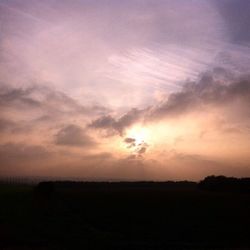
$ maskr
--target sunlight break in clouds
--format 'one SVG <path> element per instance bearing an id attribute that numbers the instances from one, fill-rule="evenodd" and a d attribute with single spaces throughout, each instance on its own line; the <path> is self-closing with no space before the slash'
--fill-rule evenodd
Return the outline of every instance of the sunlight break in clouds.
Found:
<path id="1" fill-rule="evenodd" d="M 245 176 L 250 172 L 249 142 L 250 130 L 250 79 L 249 75 L 250 51 L 250 20 L 249 16 L 250 6 L 247 1 L 227 0 L 180 0 L 172 1 L 136 0 L 122 1 L 108 0 L 98 1 L 80 0 L 74 1 L 2 0 L 0 4 L 1 26 L 0 49 L 0 154 L 1 160 L 0 175 L 57 176 L 68 178 L 79 177 L 90 179 L 128 179 L 133 180 L 198 179 L 209 174 L 221 174 Z"/>

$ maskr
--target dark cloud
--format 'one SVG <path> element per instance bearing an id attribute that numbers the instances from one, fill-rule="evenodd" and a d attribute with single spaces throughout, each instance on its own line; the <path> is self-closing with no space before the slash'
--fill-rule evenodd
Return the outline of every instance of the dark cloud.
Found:
<path id="1" fill-rule="evenodd" d="M 56 125 L 63 124 L 66 119 L 68 123 L 74 122 L 79 119 L 84 122 L 93 117 L 99 116 L 104 114 L 109 111 L 104 107 L 96 105 L 88 106 L 84 106 L 74 99 L 61 92 L 47 86 L 38 85 L 26 87 L 26 88 L 9 86 L 2 84 L 0 87 L 0 113 L 1 117 L 0 122 L 0 131 L 14 132 L 20 133 L 35 130 L 36 128 L 40 129 L 42 127 L 52 127 Z"/>
<path id="2" fill-rule="evenodd" d="M 202 75 L 200 79 L 196 82 L 189 82 L 185 84 L 180 92 L 172 93 L 163 101 L 159 104 L 143 110 L 133 109 L 116 120 L 113 116 L 103 116 L 93 121 L 89 126 L 93 128 L 116 131 L 122 136 L 125 129 L 140 121 L 147 122 L 168 118 L 172 118 L 200 110 L 200 111 L 209 112 L 208 108 L 215 107 L 213 108 L 224 107 L 237 103 L 240 107 L 244 107 L 241 112 L 247 112 L 246 107 L 250 105 L 250 76 L 245 76 L 237 79 L 228 71 L 222 68 L 215 68 L 214 70 Z"/>
<path id="3" fill-rule="evenodd" d="M 171 94 L 166 100 L 156 107 L 153 107 L 147 115 L 148 120 L 165 118 L 166 117 L 170 117 L 205 108 L 209 106 L 219 107 L 224 106 L 231 104 L 236 101 L 242 102 L 242 105 L 250 105 L 250 81 L 249 77 L 242 78 L 237 81 L 229 83 L 226 83 L 214 80 L 213 74 L 204 74 L 200 81 L 187 83 L 183 88 L 181 92 Z"/>
<path id="4" fill-rule="evenodd" d="M 146 152 L 149 146 L 146 142 L 144 142 L 140 143 L 137 147 L 136 152 L 137 156 L 142 157 Z"/>
<path id="5" fill-rule="evenodd" d="M 99 128 L 103 129 L 101 128 L 107 129 L 111 129 L 115 127 L 116 121 L 114 118 L 109 115 L 105 116 L 103 116 L 93 121 L 89 126 L 94 128 L 98 128 L 99 130 Z"/>
<path id="6" fill-rule="evenodd" d="M 33 87 L 22 89 L 24 88 L 12 88 L 8 86 L 3 85 L 0 89 L 0 101 L 1 107 L 11 106 L 16 105 L 23 107 L 30 107 L 28 108 L 35 107 L 39 107 L 40 105 L 39 101 L 37 101 L 31 97 L 30 96 L 34 89 Z"/>
<path id="7" fill-rule="evenodd" d="M 28 109 L 41 109 L 52 112 L 82 112 L 86 113 L 87 112 L 86 108 L 77 103 L 75 100 L 69 97 L 64 93 L 45 86 L 37 85 L 29 87 L 23 88 L 19 88 L 11 87 L 4 85 L 0 87 L 0 103 L 2 108 L 6 107 L 10 107 Z"/>
<path id="8" fill-rule="evenodd" d="M 125 138 L 124 141 L 126 143 L 131 144 L 129 143 L 134 143 L 136 140 L 133 138 Z"/>
<path id="9" fill-rule="evenodd" d="M 113 131 L 121 135 L 123 134 L 125 128 L 129 127 L 142 118 L 144 111 L 145 110 L 139 110 L 135 108 L 133 108 L 125 114 L 116 120 L 116 119 L 111 116 L 103 116 L 93 121 L 89 126 L 89 127 L 99 129 L 104 129 Z"/>
<path id="10" fill-rule="evenodd" d="M 145 153 L 146 153 L 147 149 L 150 146 L 145 142 L 137 143 L 135 138 L 128 137 L 124 139 L 124 141 L 127 145 L 127 148 L 132 149 L 134 149 L 133 150 L 132 154 L 128 157 L 128 159 L 133 160 L 133 159 L 137 160 L 139 158 L 137 157 L 142 158 Z"/>
<path id="11" fill-rule="evenodd" d="M 124 141 L 127 145 L 127 148 L 131 148 L 136 146 L 136 140 L 133 138 L 128 138 L 130 137 L 126 138 L 125 137 Z"/>
<path id="12" fill-rule="evenodd" d="M 59 145 L 71 146 L 84 147 L 91 147 L 95 145 L 96 144 L 92 138 L 85 134 L 87 133 L 80 127 L 76 125 L 71 124 L 61 129 L 55 136 L 55 143 Z"/>
<path id="13" fill-rule="evenodd" d="M 143 157 L 147 150 L 149 146 L 148 144 L 144 142 L 137 144 L 135 143 L 137 142 L 129 144 L 128 148 L 133 148 L 133 151 L 131 155 L 129 155 L 127 159 L 134 160 L 139 160 L 143 159 Z"/>
<path id="14" fill-rule="evenodd" d="M 110 110 L 107 109 L 99 105 L 85 106 L 81 105 L 79 102 L 60 91 L 51 88 L 47 86 L 40 85 L 36 85 L 29 87 L 22 88 L 7 86 L 3 84 L 0 88 L 0 100 L 1 110 L 8 108 L 20 109 L 21 107 L 23 112 L 27 110 L 31 110 L 42 111 L 44 112 L 43 116 L 47 116 L 65 114 L 72 114 L 93 115 L 97 114 L 100 115 L 104 114 Z"/>
<path id="15" fill-rule="evenodd" d="M 138 151 L 139 156 L 140 155 L 145 153 L 147 149 L 146 147 L 141 147 Z"/>

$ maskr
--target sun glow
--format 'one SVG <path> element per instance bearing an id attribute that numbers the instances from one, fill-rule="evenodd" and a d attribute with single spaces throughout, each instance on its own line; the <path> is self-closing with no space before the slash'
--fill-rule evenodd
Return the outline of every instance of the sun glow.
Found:
<path id="1" fill-rule="evenodd" d="M 148 143 L 150 139 L 149 132 L 149 130 L 147 128 L 139 126 L 136 126 L 132 128 L 127 132 L 126 137 L 135 139 L 135 144 L 138 145 L 142 144 L 143 143 Z"/>

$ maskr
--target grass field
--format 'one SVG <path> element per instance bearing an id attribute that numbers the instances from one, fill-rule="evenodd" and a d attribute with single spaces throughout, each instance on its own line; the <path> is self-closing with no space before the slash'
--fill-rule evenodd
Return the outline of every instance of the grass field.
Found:
<path id="1" fill-rule="evenodd" d="M 146 184 L 121 183 L 115 184 L 102 183 L 96 184 L 68 185 L 57 183 L 51 196 L 38 195 L 32 186 L 26 185 L 0 185 L 0 249 L 250 249 L 250 194 L 210 192 L 198 190 L 196 184 L 192 183 L 180 185 Z"/>

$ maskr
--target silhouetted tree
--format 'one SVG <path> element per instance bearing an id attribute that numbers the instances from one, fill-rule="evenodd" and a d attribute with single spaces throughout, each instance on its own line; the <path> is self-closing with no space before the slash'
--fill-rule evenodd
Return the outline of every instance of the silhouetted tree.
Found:
<path id="1" fill-rule="evenodd" d="M 208 176 L 203 180 L 198 183 L 198 188 L 203 190 L 214 191 L 224 191 L 229 192 L 227 191 L 234 192 L 250 192 L 250 178 L 239 178 L 220 176 Z"/>

